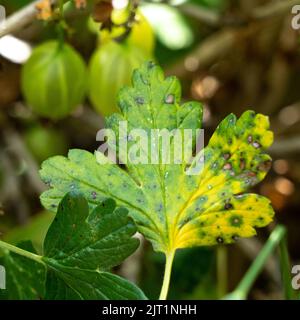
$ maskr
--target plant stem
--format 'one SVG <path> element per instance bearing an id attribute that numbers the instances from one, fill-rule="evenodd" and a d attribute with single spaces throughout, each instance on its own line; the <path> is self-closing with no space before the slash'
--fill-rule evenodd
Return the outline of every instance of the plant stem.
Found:
<path id="1" fill-rule="evenodd" d="M 65 0 L 59 0 L 59 9 L 61 17 L 63 18 L 64 13 L 63 8 L 64 8 L 64 4 Z"/>
<path id="2" fill-rule="evenodd" d="M 290 300 L 294 298 L 294 293 L 291 284 L 290 264 L 289 255 L 287 247 L 287 243 L 286 236 L 284 236 L 280 243 L 279 248 L 280 258 L 280 262 L 282 274 L 282 280 L 284 288 L 285 296 L 286 299 Z"/>
<path id="3" fill-rule="evenodd" d="M 284 226 L 278 225 L 271 234 L 263 248 L 261 250 L 259 254 L 251 265 L 250 267 L 237 287 L 232 293 L 228 295 L 228 298 L 233 299 L 245 299 L 247 296 L 252 286 L 267 260 L 274 250 L 280 243 L 285 236 L 286 230 Z"/>
<path id="4" fill-rule="evenodd" d="M 65 27 L 64 10 L 64 6 L 65 0 L 59 0 L 58 7 L 59 5 L 59 20 L 57 24 L 57 30 L 59 45 L 59 49 L 60 49 L 64 46 L 65 36 Z"/>
<path id="5" fill-rule="evenodd" d="M 216 252 L 217 258 L 217 281 L 218 281 L 217 285 L 218 297 L 220 298 L 224 296 L 227 292 L 227 248 L 223 245 L 217 247 L 217 254 Z"/>
<path id="6" fill-rule="evenodd" d="M 13 252 L 29 259 L 36 261 L 36 262 L 44 264 L 44 263 L 41 256 L 35 254 L 17 247 L 8 243 L 4 242 L 0 240 L 0 248 Z"/>
<path id="7" fill-rule="evenodd" d="M 162 300 L 166 300 L 167 298 L 169 288 L 171 273 L 173 261 L 174 260 L 175 250 L 173 250 L 166 254 L 166 260 L 164 276 L 163 283 L 159 299 Z"/>

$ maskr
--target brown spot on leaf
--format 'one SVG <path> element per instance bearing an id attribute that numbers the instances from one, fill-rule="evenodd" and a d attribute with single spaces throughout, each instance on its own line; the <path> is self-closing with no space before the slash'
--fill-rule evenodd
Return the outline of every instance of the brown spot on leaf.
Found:
<path id="1" fill-rule="evenodd" d="M 224 207 L 226 210 L 229 210 L 233 208 L 233 205 L 230 203 L 226 203 Z"/>
<path id="2" fill-rule="evenodd" d="M 265 161 L 259 164 L 257 168 L 260 171 L 267 171 L 271 168 L 272 162 L 271 160 L 266 160 L 268 161 Z"/>
<path id="3" fill-rule="evenodd" d="M 223 156 L 224 159 L 227 160 L 231 157 L 231 154 L 229 153 L 224 153 Z"/>
<path id="4" fill-rule="evenodd" d="M 240 169 L 243 170 L 245 169 L 246 163 L 245 159 L 243 158 L 241 158 L 240 161 Z"/>
<path id="5" fill-rule="evenodd" d="M 224 170 L 231 170 L 232 169 L 232 165 L 230 163 L 226 163 L 223 167 Z"/>

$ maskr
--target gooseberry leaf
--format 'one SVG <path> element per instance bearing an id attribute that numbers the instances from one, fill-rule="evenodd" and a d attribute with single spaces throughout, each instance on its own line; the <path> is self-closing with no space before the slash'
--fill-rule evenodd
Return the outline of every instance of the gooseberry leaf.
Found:
<path id="1" fill-rule="evenodd" d="M 0 290 L 0 299 L 15 300 L 37 300 L 44 296 L 44 287 L 46 270 L 44 266 L 41 264 L 12 252 L 1 249 L 2 256 L 0 259 L 0 265 L 5 266 L 5 289 Z M 31 242 L 29 241 L 25 241 L 18 244 L 18 247 L 35 254 L 36 252 Z"/>
<path id="2" fill-rule="evenodd" d="M 180 248 L 233 242 L 239 237 L 249 237 L 255 234 L 255 227 L 265 227 L 272 219 L 274 213 L 269 200 L 259 195 L 242 193 L 262 180 L 270 168 L 271 158 L 264 151 L 272 144 L 273 135 L 269 128 L 268 117 L 247 110 L 239 119 L 232 113 L 222 121 L 211 138 L 207 147 L 198 152 L 192 164 L 203 163 L 203 169 L 196 175 L 186 174 L 190 166 L 187 162 L 164 164 L 161 159 L 162 155 L 160 151 L 158 164 L 145 164 L 129 162 L 124 167 L 110 162 L 103 164 L 105 156 L 98 151 L 95 155 L 83 150 L 70 150 L 68 158 L 59 156 L 48 159 L 42 164 L 41 177 L 51 188 L 42 194 L 41 200 L 46 208 L 55 210 L 60 199 L 71 189 L 83 194 L 92 208 L 106 198 L 114 198 L 118 206 L 127 207 L 140 232 L 152 242 L 155 250 L 167 253 Z M 132 87 L 126 87 L 121 90 L 118 97 L 120 113 L 106 118 L 106 127 L 113 129 L 117 137 L 120 138 L 120 123 L 127 120 L 128 132 L 134 129 L 143 129 L 149 132 L 153 129 L 181 130 L 186 129 L 196 130 L 202 127 L 202 106 L 196 102 L 190 102 L 180 105 L 181 89 L 178 80 L 174 77 L 165 78 L 161 69 L 151 62 L 134 71 L 132 79 Z M 146 153 L 146 148 L 152 146 L 149 140 L 141 146 L 140 153 Z M 132 137 L 126 136 L 128 149 L 136 144 Z M 126 163 L 126 156 L 116 147 L 119 159 Z M 170 150 L 175 144 L 175 139 L 171 139 Z M 193 133 L 193 145 L 195 145 L 195 137 Z"/>
<path id="3" fill-rule="evenodd" d="M 43 298 L 51 300 L 79 299 L 88 300 L 116 299 L 120 300 L 127 299 L 146 299 L 145 295 L 139 288 L 129 281 L 109 272 L 111 268 L 118 265 L 138 248 L 139 240 L 131 237 L 136 233 L 136 227 L 132 219 L 128 217 L 128 211 L 124 208 L 116 208 L 115 200 L 107 199 L 89 213 L 88 202 L 81 196 L 68 192 L 60 202 L 56 216 L 48 231 L 44 243 L 44 251 L 43 256 L 34 255 L 35 260 L 31 259 L 32 246 L 23 247 L 27 252 L 25 257 L 21 255 L 4 250 L 3 264 L 8 272 L 7 279 L 7 297 L 11 299 L 34 299 Z"/>
<path id="4" fill-rule="evenodd" d="M 115 200 L 109 199 L 105 200 L 90 213 L 87 201 L 82 196 L 78 196 L 68 193 L 63 199 L 59 206 L 57 214 L 47 234 L 44 244 L 44 255 L 42 259 L 47 264 L 46 299 L 81 299 L 88 300 L 111 299 L 146 299 L 145 295 L 135 285 L 124 279 L 108 272 L 113 267 L 118 265 L 138 248 L 139 240 L 131 236 L 137 231 L 134 222 L 129 218 L 127 208 L 116 208 Z"/>

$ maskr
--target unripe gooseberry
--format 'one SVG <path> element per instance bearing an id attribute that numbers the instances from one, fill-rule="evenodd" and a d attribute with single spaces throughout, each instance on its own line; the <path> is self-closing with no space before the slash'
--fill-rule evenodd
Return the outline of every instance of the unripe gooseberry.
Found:
<path id="1" fill-rule="evenodd" d="M 86 67 L 82 58 L 72 47 L 67 44 L 62 44 L 57 41 L 49 41 L 35 48 L 30 58 L 24 66 L 22 72 L 22 89 L 26 102 L 32 109 L 36 113 L 40 116 L 56 120 L 64 117 L 71 113 L 77 106 L 81 104 L 85 96 L 86 88 Z"/>
<path id="2" fill-rule="evenodd" d="M 133 70 L 139 67 L 144 61 L 149 59 L 149 55 L 142 49 L 130 43 L 119 44 L 112 40 L 110 40 L 101 46 L 92 56 L 89 67 L 89 97 L 95 109 L 104 116 L 106 116 L 118 111 L 116 98 L 119 90 L 122 87 L 130 84 Z"/>

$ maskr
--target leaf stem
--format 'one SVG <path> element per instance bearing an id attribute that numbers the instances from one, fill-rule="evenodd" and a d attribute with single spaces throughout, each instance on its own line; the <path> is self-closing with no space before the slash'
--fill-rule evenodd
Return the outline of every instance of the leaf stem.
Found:
<path id="1" fill-rule="evenodd" d="M 227 249 L 225 245 L 221 245 L 217 247 L 217 252 L 216 256 L 217 260 L 217 281 L 218 281 L 217 285 L 218 297 L 220 298 L 224 296 L 227 292 L 227 279 L 228 275 L 227 264 Z"/>
<path id="2" fill-rule="evenodd" d="M 282 276 L 282 280 L 284 288 L 285 298 L 289 300 L 294 299 L 294 293 L 291 284 L 290 262 L 287 244 L 286 233 L 280 242 L 279 247 L 280 261 Z"/>
<path id="3" fill-rule="evenodd" d="M 262 269 L 267 260 L 272 253 L 275 249 L 281 242 L 284 238 L 286 234 L 286 229 L 283 225 L 278 225 L 271 234 L 266 243 L 242 279 L 237 287 L 232 293 L 225 297 L 231 299 L 246 299 L 247 296 L 252 286 Z"/>
<path id="4" fill-rule="evenodd" d="M 64 6 L 65 0 L 59 0 L 58 4 L 59 12 L 59 20 L 56 27 L 57 28 L 57 32 L 59 44 L 59 48 L 61 49 L 64 45 L 65 37 L 65 25 L 64 10 Z"/>
<path id="5" fill-rule="evenodd" d="M 175 250 L 173 250 L 166 254 L 166 259 L 164 276 L 163 283 L 160 295 L 159 300 L 166 300 L 167 298 L 169 287 L 171 275 L 173 260 L 174 260 Z"/>
<path id="6" fill-rule="evenodd" d="M 39 263 L 44 264 L 44 263 L 41 256 L 35 254 L 17 247 L 15 246 L 0 240 L 0 248 L 13 252 L 27 258 L 35 261 Z"/>

